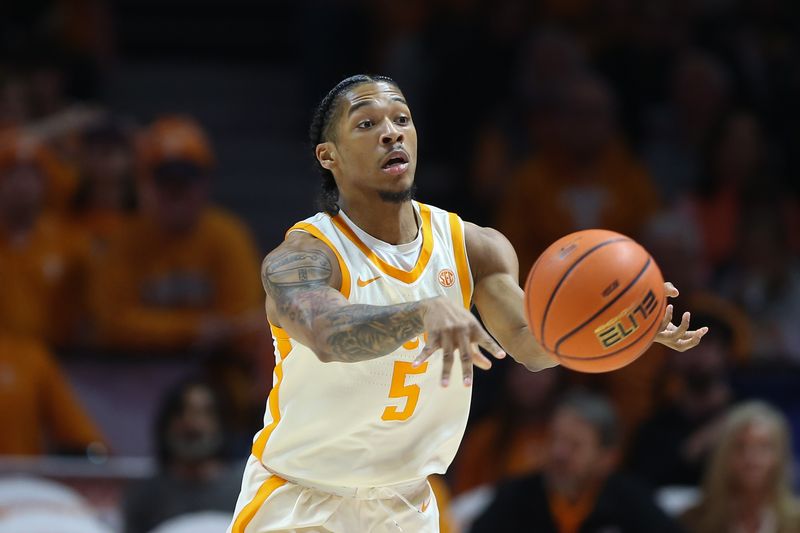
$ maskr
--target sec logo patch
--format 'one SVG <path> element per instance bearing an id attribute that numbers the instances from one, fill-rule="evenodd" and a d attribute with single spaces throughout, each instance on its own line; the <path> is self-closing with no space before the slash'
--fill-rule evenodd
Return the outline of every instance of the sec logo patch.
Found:
<path id="1" fill-rule="evenodd" d="M 453 286 L 455 282 L 455 276 L 454 272 L 450 269 L 442 269 L 438 274 L 438 278 L 439 282 L 443 287 L 448 288 Z"/>

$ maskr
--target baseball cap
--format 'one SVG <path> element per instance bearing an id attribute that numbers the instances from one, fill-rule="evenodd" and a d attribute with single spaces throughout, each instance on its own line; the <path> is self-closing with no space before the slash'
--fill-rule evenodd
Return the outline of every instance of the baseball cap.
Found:
<path id="1" fill-rule="evenodd" d="M 158 119 L 149 126 L 141 136 L 139 144 L 140 159 L 146 173 L 157 182 L 181 180 L 191 180 L 206 176 L 216 162 L 208 139 L 202 128 L 194 119 L 184 116 L 170 115 Z"/>

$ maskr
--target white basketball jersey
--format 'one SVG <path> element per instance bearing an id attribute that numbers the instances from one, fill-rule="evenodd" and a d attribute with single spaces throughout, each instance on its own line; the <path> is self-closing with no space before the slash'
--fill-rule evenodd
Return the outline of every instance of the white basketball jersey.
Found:
<path id="1" fill-rule="evenodd" d="M 268 399 L 264 427 L 255 438 L 252 452 L 268 469 L 293 481 L 348 487 L 376 487 L 420 480 L 433 473 L 444 473 L 454 457 L 466 427 L 472 390 L 462 384 L 457 360 L 449 388 L 441 387 L 442 356 L 440 350 L 416 369 L 410 365 L 425 345 L 424 335 L 411 339 L 397 350 L 380 358 L 356 363 L 322 363 L 312 351 L 276 326 L 271 327 L 277 355 L 273 387 Z M 454 214 L 416 202 L 412 203 L 421 221 L 422 247 L 415 266 L 407 272 L 376 256 L 342 217 L 320 213 L 292 227 L 289 231 L 304 231 L 323 241 L 336 254 L 342 273 L 342 294 L 353 304 L 388 305 L 444 296 L 469 309 L 473 286 L 466 253 L 462 220 Z"/>

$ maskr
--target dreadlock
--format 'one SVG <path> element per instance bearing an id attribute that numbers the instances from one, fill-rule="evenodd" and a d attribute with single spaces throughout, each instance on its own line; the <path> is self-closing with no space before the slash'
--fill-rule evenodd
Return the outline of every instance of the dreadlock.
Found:
<path id="1" fill-rule="evenodd" d="M 382 82 L 397 86 L 396 82 L 387 76 L 374 76 L 361 74 L 349 77 L 338 83 L 322 100 L 317 107 L 313 117 L 309 131 L 309 139 L 314 153 L 317 145 L 331 139 L 331 122 L 337 111 L 341 100 L 340 96 L 348 90 L 362 84 Z M 323 168 L 317 160 L 317 166 L 322 176 L 321 188 L 318 201 L 321 209 L 334 216 L 339 210 L 338 201 L 339 191 L 331 171 Z"/>

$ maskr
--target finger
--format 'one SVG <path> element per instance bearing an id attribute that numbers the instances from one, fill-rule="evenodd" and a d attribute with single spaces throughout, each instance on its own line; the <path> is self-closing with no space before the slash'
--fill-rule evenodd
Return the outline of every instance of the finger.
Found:
<path id="1" fill-rule="evenodd" d="M 665 312 L 664 317 L 661 323 L 660 330 L 663 332 L 668 326 L 671 323 L 673 314 L 673 307 L 671 304 L 667 306 Z"/>
<path id="2" fill-rule="evenodd" d="M 492 362 L 482 354 L 476 343 L 470 343 L 470 350 L 472 358 L 473 363 L 477 366 L 483 370 L 489 370 L 492 366 Z"/>
<path id="3" fill-rule="evenodd" d="M 469 346 L 469 340 L 462 338 L 458 346 L 458 350 L 462 368 L 462 378 L 465 386 L 471 386 L 473 379 L 473 365 L 471 353 Z"/>
<path id="4" fill-rule="evenodd" d="M 506 352 L 494 341 L 484 329 L 477 325 L 474 330 L 472 341 L 477 343 L 498 359 L 502 359 L 506 356 Z"/>
<path id="5" fill-rule="evenodd" d="M 690 331 L 691 335 L 687 338 L 678 340 L 677 345 L 680 349 L 680 351 L 684 351 L 692 348 L 698 345 L 703 337 L 707 332 L 709 328 L 701 328 L 701 329 L 691 332 Z"/>
<path id="6" fill-rule="evenodd" d="M 679 339 L 683 337 L 683 336 L 688 330 L 690 323 L 690 314 L 687 310 L 682 316 L 681 322 L 677 329 L 671 334 L 674 339 Z"/>
<path id="7" fill-rule="evenodd" d="M 447 387 L 450 381 L 450 377 L 454 360 L 454 356 L 453 351 L 454 349 L 451 337 L 446 335 L 442 337 L 441 345 L 443 352 L 443 358 L 442 379 L 441 383 L 443 387 Z"/>
<path id="8" fill-rule="evenodd" d="M 664 285 L 665 293 L 666 297 L 673 298 L 679 296 L 679 292 L 677 288 L 670 282 L 665 282 Z"/>
<path id="9" fill-rule="evenodd" d="M 417 367 L 429 358 L 436 350 L 440 348 L 439 339 L 439 335 L 433 334 L 429 335 L 426 343 L 422 351 L 417 356 L 412 364 L 412 367 Z"/>

